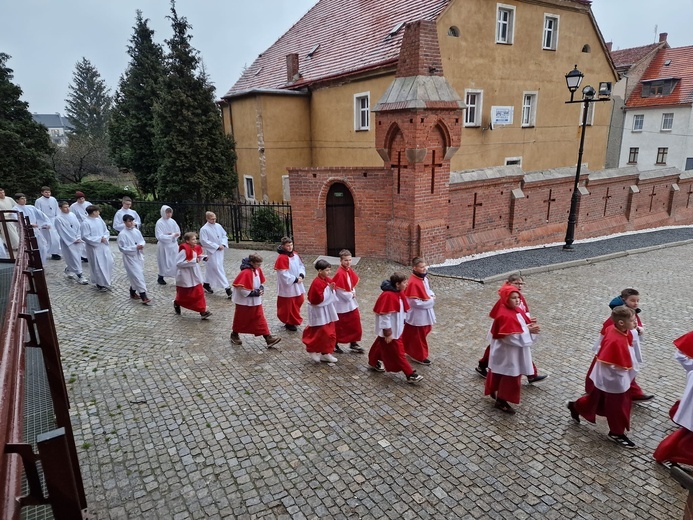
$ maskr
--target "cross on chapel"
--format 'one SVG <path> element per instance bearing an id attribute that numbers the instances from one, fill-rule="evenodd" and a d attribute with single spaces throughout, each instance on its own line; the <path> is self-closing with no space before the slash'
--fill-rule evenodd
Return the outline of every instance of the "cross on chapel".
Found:
<path id="1" fill-rule="evenodd" d="M 650 197 L 650 201 L 649 212 L 653 211 L 652 210 L 653 203 L 654 199 L 655 194 L 656 196 L 655 189 L 655 185 L 654 187 L 653 185 L 651 194 L 647 195 Z"/>
<path id="2" fill-rule="evenodd" d="M 605 201 L 604 204 L 604 211 L 603 216 L 606 216 L 607 211 L 607 207 L 608 201 L 613 196 L 609 195 L 609 187 L 607 187 L 606 193 L 604 197 L 601 198 Z"/>
<path id="3" fill-rule="evenodd" d="M 472 229 L 475 229 L 476 215 L 477 207 L 480 207 L 484 205 L 481 202 L 477 203 L 477 194 L 475 191 L 474 195 L 474 199 L 473 204 L 467 205 L 467 207 L 472 207 L 473 209 L 472 222 Z"/>
<path id="4" fill-rule="evenodd" d="M 397 164 L 390 164 L 390 169 L 396 166 L 397 170 L 397 193 L 400 194 L 401 182 L 401 170 L 409 168 L 406 164 L 402 164 L 401 159 L 402 152 L 400 149 L 397 153 Z"/>
<path id="5" fill-rule="evenodd" d="M 547 223 L 549 221 L 550 213 L 551 203 L 556 201 L 556 199 L 552 197 L 552 189 L 550 189 L 548 199 L 543 201 L 544 203 L 548 203 L 546 218 Z"/>
<path id="6" fill-rule="evenodd" d="M 424 167 L 431 167 L 431 194 L 435 193 L 434 192 L 435 182 L 435 168 L 437 167 L 441 167 L 444 165 L 441 163 L 436 163 L 435 159 L 436 159 L 436 149 L 432 150 L 432 155 L 431 164 L 427 165 L 424 165 Z"/>

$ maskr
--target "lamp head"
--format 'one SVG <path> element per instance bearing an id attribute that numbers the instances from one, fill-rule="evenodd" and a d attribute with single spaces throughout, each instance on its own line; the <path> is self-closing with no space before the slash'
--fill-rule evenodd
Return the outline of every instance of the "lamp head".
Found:
<path id="1" fill-rule="evenodd" d="M 575 68 L 565 75 L 566 81 L 567 86 L 572 95 L 579 87 L 584 76 L 582 72 L 577 69 L 577 65 L 575 65 Z"/>
<path id="2" fill-rule="evenodd" d="M 605 98 L 610 97 L 612 89 L 612 83 L 610 82 L 600 82 L 599 86 L 599 90 L 598 93 L 600 98 Z"/>
<path id="3" fill-rule="evenodd" d="M 588 85 L 587 86 L 583 88 L 582 92 L 583 96 L 583 99 L 592 99 L 596 96 L 596 91 L 592 86 Z"/>

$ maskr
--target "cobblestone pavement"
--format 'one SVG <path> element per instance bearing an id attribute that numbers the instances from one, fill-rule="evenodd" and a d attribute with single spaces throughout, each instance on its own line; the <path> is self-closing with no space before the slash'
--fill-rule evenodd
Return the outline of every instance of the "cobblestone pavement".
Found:
<path id="1" fill-rule="evenodd" d="M 494 409 L 474 368 L 485 346 L 489 309 L 496 299 L 496 285 L 433 277 L 438 321 L 430 337 L 432 366 L 418 368 L 425 378 L 418 386 L 407 385 L 402 375 L 367 371 L 365 354 L 342 354 L 335 365 L 314 364 L 305 352 L 299 334 L 283 331 L 275 316 L 274 252 L 263 252 L 268 280 L 265 310 L 272 332 L 282 336 L 281 350 L 266 350 L 263 341 L 244 335 L 242 347 L 229 344 L 232 305 L 219 290 L 207 300 L 214 315 L 206 322 L 188 310 L 176 317 L 171 305 L 175 287 L 156 285 L 155 245 L 147 245 L 147 270 L 152 306 L 129 301 L 120 255 L 112 244 L 117 259 L 113 291 L 105 294 L 65 279 L 62 262 L 48 261 L 47 270 L 72 406 L 72 417 L 90 509 L 98 519 L 155 518 L 180 520 L 190 518 L 498 518 L 673 519 L 682 517 L 685 493 L 651 457 L 659 441 L 675 428 L 666 412 L 685 387 L 685 373 L 673 359 L 672 339 L 691 329 L 692 302 L 686 288 L 693 275 L 693 244 L 528 277 L 525 294 L 543 329 L 533 354 L 540 371 L 551 375 L 543 383 L 524 387 L 517 415 L 507 416 Z M 564 401 L 579 397 L 591 356 L 591 346 L 608 312 L 607 302 L 627 285 L 640 289 L 646 335 L 643 351 L 647 362 L 637 379 L 645 391 L 656 394 L 654 401 L 633 407 L 631 436 L 638 449 L 624 450 L 606 439 L 606 422 L 576 425 L 571 421 Z M 374 336 L 371 310 L 382 280 L 401 265 L 363 259 L 357 267 L 361 280 L 358 293 L 365 330 L 364 346 L 370 346 Z M 245 250 L 227 252 L 227 273 L 233 278 Z"/>

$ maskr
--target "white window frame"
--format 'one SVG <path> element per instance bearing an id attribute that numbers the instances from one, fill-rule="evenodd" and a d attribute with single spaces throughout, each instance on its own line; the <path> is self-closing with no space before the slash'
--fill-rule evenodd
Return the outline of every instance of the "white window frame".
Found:
<path id="1" fill-rule="evenodd" d="M 370 91 L 354 94 L 354 131 L 366 131 L 370 130 Z M 365 100 L 366 106 L 364 107 L 362 102 Z"/>
<path id="2" fill-rule="evenodd" d="M 664 132 L 669 132 L 673 130 L 674 113 L 663 113 L 662 115 L 661 126 L 660 130 Z M 669 124 L 667 128 L 666 124 L 667 120 Z M 670 115 L 670 118 L 666 117 Z"/>
<path id="3" fill-rule="evenodd" d="M 282 190 L 283 198 L 285 202 L 290 202 L 290 190 L 289 175 L 282 175 Z"/>
<path id="4" fill-rule="evenodd" d="M 475 89 L 465 89 L 465 103 L 468 107 L 465 109 L 464 124 L 465 127 L 480 127 L 482 122 L 483 104 L 483 90 Z M 469 95 L 475 96 L 476 104 L 469 104 Z M 470 119 L 469 115 L 470 113 L 470 106 L 474 108 L 474 117 Z"/>
<path id="5" fill-rule="evenodd" d="M 538 91 L 527 91 L 523 93 L 521 119 L 521 125 L 523 128 L 534 127 L 536 124 L 536 119 L 538 96 Z"/>
<path id="6" fill-rule="evenodd" d="M 511 5 L 497 3 L 496 18 L 496 27 L 495 31 L 496 39 L 496 43 L 511 45 L 514 43 L 516 7 Z M 507 13 L 507 20 L 501 20 L 501 13 Z M 503 39 L 501 36 L 503 26 L 505 26 L 505 36 Z"/>
<path id="7" fill-rule="evenodd" d="M 245 198 L 248 200 L 255 200 L 255 198 L 254 177 L 249 175 L 245 175 L 243 176 L 244 180 L 244 188 Z M 250 195 L 248 192 L 248 185 L 249 187 L 248 181 L 250 181 L 250 185 L 252 193 Z"/>
<path id="8" fill-rule="evenodd" d="M 545 13 L 544 16 L 544 24 L 542 36 L 542 49 L 557 51 L 560 21 L 560 16 L 555 14 Z M 548 29 L 547 24 L 549 20 L 553 21 L 553 28 Z M 550 33 L 550 41 L 548 46 L 547 43 L 547 37 Z"/>
<path id="9" fill-rule="evenodd" d="M 520 157 L 506 157 L 504 161 L 505 166 L 512 165 L 517 165 L 522 166 L 522 156 L 518 156 Z"/>
<path id="10" fill-rule="evenodd" d="M 586 126 L 593 126 L 595 107 L 596 103 L 589 103 L 586 124 L 585 122 Z M 581 105 L 579 125 L 581 126 L 582 124 L 584 109 L 584 104 Z"/>
<path id="11" fill-rule="evenodd" d="M 643 131 L 644 123 L 644 114 L 633 114 L 633 119 L 632 132 L 641 132 Z M 636 124 L 637 121 L 641 122 L 640 123 L 639 128 Z"/>

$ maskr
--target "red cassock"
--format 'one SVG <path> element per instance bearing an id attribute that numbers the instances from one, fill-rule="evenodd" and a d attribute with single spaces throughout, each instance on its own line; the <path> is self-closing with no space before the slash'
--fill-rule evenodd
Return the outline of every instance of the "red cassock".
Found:
<path id="1" fill-rule="evenodd" d="M 176 286 L 176 295 L 174 303 L 179 306 L 197 312 L 205 312 L 207 308 L 204 291 L 202 283 L 191 287 Z M 186 253 L 186 258 L 189 262 L 193 257 L 193 252 L 197 253 L 198 257 L 203 255 L 203 251 L 200 245 L 196 244 L 193 249 L 188 243 L 184 243 L 179 246 L 179 251 L 184 250 Z"/>
<path id="2" fill-rule="evenodd" d="M 515 289 L 510 291 L 502 287 L 499 291 L 501 297 L 492 310 L 490 315 L 494 320 L 491 329 L 491 334 L 494 339 L 500 339 L 504 336 L 523 333 L 523 328 L 516 315 L 521 313 L 527 324 L 530 320 L 524 310 L 518 307 L 513 309 L 509 308 L 505 303 L 512 292 L 520 293 Z M 495 373 L 490 368 L 485 383 L 485 395 L 491 395 L 495 393 L 497 399 L 516 404 L 520 404 L 521 386 L 521 375 L 513 376 Z"/>
<path id="3" fill-rule="evenodd" d="M 586 395 L 575 401 L 575 410 L 588 421 L 594 423 L 597 415 L 606 417 L 611 433 L 621 435 L 630 429 L 630 415 L 632 403 L 631 392 L 617 393 L 605 392 L 593 386 L 592 390 Z M 622 369 L 628 369 L 632 367 L 632 361 L 628 345 L 632 344 L 632 337 L 628 332 L 624 333 L 612 326 L 610 326 L 604 330 L 604 334 L 599 351 L 595 357 L 595 361 L 617 366 Z"/>
<path id="4" fill-rule="evenodd" d="M 246 305 L 235 303 L 234 318 L 232 326 L 232 331 L 236 333 L 244 333 L 253 334 L 256 336 L 265 336 L 270 334 L 269 328 L 264 313 L 262 305 Z M 233 287 L 250 291 L 254 290 L 254 269 L 243 269 L 238 275 L 233 282 Z M 261 285 L 266 282 L 262 269 L 258 268 L 257 271 Z"/>
<path id="5" fill-rule="evenodd" d="M 405 322 L 402 339 L 406 354 L 415 360 L 422 361 L 429 358 L 429 350 L 427 340 L 427 336 L 432 329 L 432 325 L 415 326 Z M 404 295 L 408 298 L 423 300 L 430 300 L 431 298 L 427 292 L 422 279 L 418 276 L 412 275 L 409 279 Z"/>
<path id="6" fill-rule="evenodd" d="M 358 307 L 346 313 L 338 313 L 339 319 L 335 325 L 336 331 L 337 343 L 349 343 L 362 341 L 362 328 L 360 314 Z M 351 269 L 347 270 L 340 266 L 332 279 L 336 288 L 348 292 L 355 288 L 358 283 L 359 279 L 358 275 Z"/>
<path id="7" fill-rule="evenodd" d="M 302 305 L 305 299 L 303 294 L 292 297 L 277 296 L 277 316 L 280 322 L 289 325 L 300 325 L 303 321 L 300 311 Z M 289 270 L 289 257 L 284 254 L 280 254 L 276 260 L 274 270 Z"/>
<path id="8" fill-rule="evenodd" d="M 308 326 L 303 330 L 302 341 L 306 346 L 306 351 L 310 353 L 317 352 L 315 353 L 328 354 L 334 352 L 336 341 L 335 322 L 330 322 L 326 324 L 315 326 Z M 318 276 L 312 282 L 308 292 L 308 300 L 311 305 L 318 305 L 324 302 L 324 291 L 331 282 L 329 278 L 321 278 Z"/>
<path id="9" fill-rule="evenodd" d="M 401 371 L 408 376 L 415 372 L 407 360 L 401 338 L 394 339 L 387 343 L 383 337 L 378 336 L 369 351 L 369 364 L 374 367 L 380 359 L 383 363 L 387 372 L 397 372 Z M 389 291 L 383 291 L 378 298 L 373 309 L 375 313 L 380 315 L 400 312 L 400 302 L 402 302 L 404 313 L 409 309 L 409 305 L 406 299 L 401 292 Z"/>
<path id="10" fill-rule="evenodd" d="M 677 430 L 663 439 L 655 451 L 653 455 L 656 461 L 661 463 L 668 461 L 674 463 L 684 464 L 693 466 L 693 432 L 683 427 Z"/>

